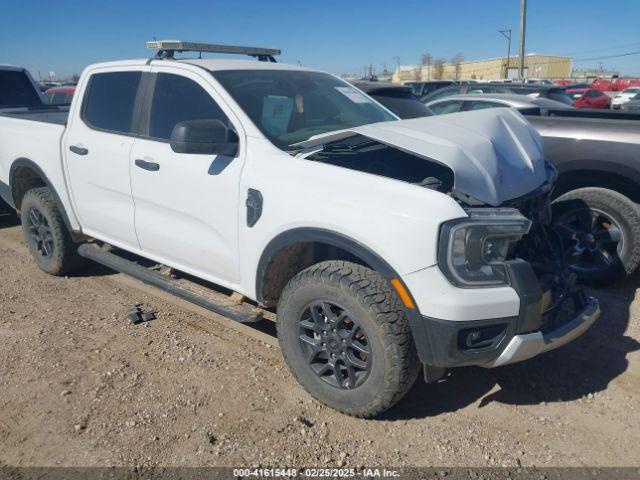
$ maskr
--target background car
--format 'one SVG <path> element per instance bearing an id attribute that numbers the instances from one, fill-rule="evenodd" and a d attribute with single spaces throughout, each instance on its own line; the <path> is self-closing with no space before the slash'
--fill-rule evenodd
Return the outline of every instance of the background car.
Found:
<path id="1" fill-rule="evenodd" d="M 524 113 L 529 110 L 543 108 L 572 108 L 560 102 L 545 98 L 531 98 L 526 96 L 515 94 L 466 94 L 464 95 L 458 95 L 431 102 L 425 105 L 436 115 L 489 108 L 504 107 L 510 107 L 515 108 Z"/>
<path id="2" fill-rule="evenodd" d="M 622 105 L 626 103 L 631 99 L 636 96 L 636 94 L 640 93 L 640 87 L 630 87 L 625 89 L 614 97 L 612 101 L 612 108 L 616 109 L 621 107 Z"/>
<path id="3" fill-rule="evenodd" d="M 635 96 L 630 99 L 626 103 L 622 104 L 621 109 L 624 111 L 633 111 L 635 112 L 640 111 L 640 92 L 638 92 Z"/>
<path id="4" fill-rule="evenodd" d="M 611 109 L 611 97 L 605 93 L 594 89 L 567 89 L 566 92 L 572 96 L 573 103 L 575 107 L 579 108 L 602 109 Z"/>
<path id="5" fill-rule="evenodd" d="M 640 79 L 630 78 L 626 78 L 617 78 L 613 80 L 613 90 L 618 91 L 623 91 L 630 87 L 640 87 Z"/>
<path id="6" fill-rule="evenodd" d="M 74 94 L 76 87 L 74 86 L 66 86 L 62 87 L 57 87 L 51 88 L 45 91 L 43 95 L 45 104 L 58 105 L 66 105 L 70 104 Z"/>
<path id="7" fill-rule="evenodd" d="M 404 85 L 410 87 L 415 95 L 420 98 L 442 88 L 458 84 L 457 82 L 452 80 L 438 80 L 436 81 L 406 82 Z"/>
<path id="8" fill-rule="evenodd" d="M 365 92 L 398 116 L 403 119 L 430 116 L 434 114 L 420 101 L 409 86 L 373 81 L 353 81 L 353 85 Z"/>
<path id="9" fill-rule="evenodd" d="M 603 92 L 613 91 L 613 84 L 612 80 L 606 79 L 596 79 L 591 83 L 590 88 Z"/>
<path id="10" fill-rule="evenodd" d="M 458 85 L 443 88 L 435 91 L 428 95 L 421 97 L 421 100 L 426 103 L 449 96 L 461 94 L 492 94 L 509 93 L 537 97 L 548 98 L 570 106 L 572 105 L 572 100 L 562 87 L 537 84 L 507 83 L 476 83 L 472 84 Z"/>

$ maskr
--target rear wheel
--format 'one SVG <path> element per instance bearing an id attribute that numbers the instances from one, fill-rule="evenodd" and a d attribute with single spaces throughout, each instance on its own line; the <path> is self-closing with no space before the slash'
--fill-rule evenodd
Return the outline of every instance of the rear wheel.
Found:
<path id="1" fill-rule="evenodd" d="M 363 266 L 345 261 L 327 261 L 312 266 L 296 275 L 286 286 L 279 301 L 277 325 L 279 342 L 286 362 L 296 379 L 314 398 L 331 407 L 344 413 L 360 417 L 370 417 L 380 414 L 398 402 L 415 382 L 420 370 L 420 366 L 404 309 L 387 281 L 376 272 Z"/>
<path id="2" fill-rule="evenodd" d="M 614 191 L 602 188 L 589 187 L 571 191 L 561 196 L 553 202 L 553 225 L 562 238 L 565 249 L 565 258 L 570 269 L 578 275 L 580 281 L 589 284 L 599 284 L 632 274 L 640 263 L 640 212 L 635 204 L 625 196 Z"/>
<path id="3" fill-rule="evenodd" d="M 21 222 L 25 241 L 38 266 L 44 271 L 53 275 L 64 275 L 76 269 L 82 265 L 82 259 L 77 253 L 77 246 L 73 241 L 65 225 L 56 202 L 49 188 L 43 187 L 29 190 L 23 198 L 21 206 Z"/>

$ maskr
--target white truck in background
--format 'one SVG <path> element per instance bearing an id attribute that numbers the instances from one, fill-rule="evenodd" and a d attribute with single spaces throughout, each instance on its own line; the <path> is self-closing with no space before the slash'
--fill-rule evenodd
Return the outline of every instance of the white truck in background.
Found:
<path id="1" fill-rule="evenodd" d="M 11 109 L 0 113 L 0 192 L 5 201 L 20 213 L 25 240 L 37 264 L 54 276 L 72 272 L 86 257 L 168 289 L 176 288 L 101 246 L 108 244 L 240 293 L 262 308 L 276 308 L 278 337 L 286 362 L 298 381 L 316 399 L 347 414 L 370 418 L 393 406 L 414 383 L 423 365 L 427 382 L 439 378 L 446 368 L 474 365 L 493 367 L 524 360 L 567 343 L 583 333 L 599 316 L 598 302 L 575 287 L 575 278 L 559 260 L 552 235 L 548 235 L 549 197 L 556 173 L 544 160 L 539 135 L 517 111 L 498 109 L 403 121 L 355 87 L 328 73 L 272 62 L 276 50 L 156 41 L 157 58 L 91 65 L 82 74 L 70 110 Z M 245 53 L 263 60 L 174 59 L 174 53 L 188 50 Z M 240 310 L 218 305 L 211 308 L 242 321 Z"/>

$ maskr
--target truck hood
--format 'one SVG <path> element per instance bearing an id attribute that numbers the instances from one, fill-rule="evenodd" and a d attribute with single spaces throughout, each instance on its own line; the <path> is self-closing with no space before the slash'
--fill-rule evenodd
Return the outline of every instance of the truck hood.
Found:
<path id="1" fill-rule="evenodd" d="M 430 161 L 434 161 L 450 168 L 454 173 L 454 193 L 460 198 L 490 205 L 497 206 L 508 200 L 526 195 L 539 187 L 548 180 L 549 173 L 544 160 L 541 136 L 516 109 L 496 108 L 437 116 L 370 124 L 315 136 L 295 146 L 312 147 L 340 140 L 355 135 L 361 135 Z"/>

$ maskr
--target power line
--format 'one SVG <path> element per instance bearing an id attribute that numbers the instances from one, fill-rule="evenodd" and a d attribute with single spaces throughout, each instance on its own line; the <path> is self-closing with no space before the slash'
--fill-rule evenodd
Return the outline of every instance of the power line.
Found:
<path id="1" fill-rule="evenodd" d="M 590 61 L 608 59 L 628 56 L 640 54 L 640 50 L 637 51 L 629 52 L 621 54 L 612 55 L 599 57 L 595 57 L 583 59 L 574 59 L 573 61 L 575 62 Z"/>
<path id="2" fill-rule="evenodd" d="M 640 41 L 635 43 L 633 43 L 615 46 L 603 48 L 589 50 L 579 51 L 575 51 L 567 54 L 567 56 L 578 55 L 605 51 L 609 51 L 618 49 L 623 48 L 634 47 L 640 45 Z"/>

